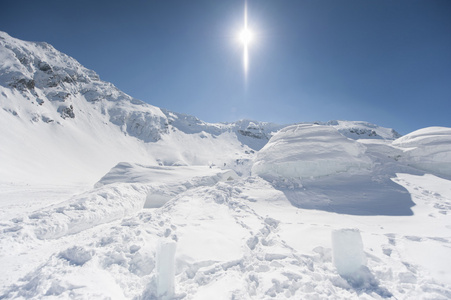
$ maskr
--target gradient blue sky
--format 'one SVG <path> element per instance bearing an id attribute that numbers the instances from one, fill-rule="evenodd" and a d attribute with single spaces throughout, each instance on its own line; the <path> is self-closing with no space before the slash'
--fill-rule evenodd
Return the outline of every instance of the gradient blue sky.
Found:
<path id="1" fill-rule="evenodd" d="M 250 70 L 245 84 L 242 63 L 242 46 L 237 40 L 237 34 L 243 25 L 243 1 L 186 0 L 78 1 L 56 0 L 52 1 L 2 0 L 0 4 L 0 29 L 17 38 L 34 41 L 46 41 L 59 50 L 75 58 L 83 65 L 96 71 L 103 80 L 111 82 L 128 94 L 151 104 L 178 112 L 190 114 L 208 122 L 229 121 L 247 118 L 284 124 L 305 121 L 325 121 L 339 119 L 368 121 L 382 126 L 394 128 L 403 134 L 428 126 L 451 126 L 451 0 L 248 0 L 249 25 L 256 34 L 256 42 L 250 46 Z"/>

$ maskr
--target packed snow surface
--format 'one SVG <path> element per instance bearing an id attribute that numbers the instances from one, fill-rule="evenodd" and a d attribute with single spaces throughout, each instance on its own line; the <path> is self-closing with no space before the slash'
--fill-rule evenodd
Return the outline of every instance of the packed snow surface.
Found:
<path id="1" fill-rule="evenodd" d="M 48 44 L 19 41 L 0 31 L 0 224 L 0 299 L 382 299 L 451 299 L 451 227 L 450 128 L 426 128 L 400 138 L 394 130 L 359 121 L 336 121 L 308 123 L 289 126 L 246 120 L 230 123 L 207 123 L 193 117 L 158 108 L 130 97 Z"/>
<path id="2" fill-rule="evenodd" d="M 450 181 L 430 175 L 415 175 L 400 173 L 393 179 L 414 201 L 413 213 L 400 216 L 354 215 L 293 207 L 290 192 L 300 190 L 279 184 L 271 184 L 258 177 L 249 177 L 232 181 L 221 181 L 211 186 L 194 186 L 181 192 L 161 207 L 149 209 L 141 208 L 128 215 L 113 219 L 105 219 L 96 226 L 64 234 L 50 240 L 41 240 L 36 233 L 50 222 L 59 222 L 56 214 L 66 215 L 84 194 L 57 205 L 57 210 L 50 209 L 56 218 L 47 218 L 48 209 L 41 209 L 35 214 L 19 214 L 14 219 L 2 221 L 0 243 L 0 263 L 8 272 L 2 272 L 0 293 L 5 298 L 94 298 L 131 299 L 135 298 L 154 299 L 161 293 L 174 293 L 174 297 L 188 299 L 258 299 L 267 298 L 288 299 L 306 299 L 320 297 L 328 299 L 389 298 L 405 299 L 418 298 L 445 299 L 451 297 L 451 275 L 449 266 L 451 225 L 451 186 Z M 119 184 L 112 183 L 93 190 L 89 194 L 101 194 L 111 190 L 122 196 L 123 201 L 132 201 L 129 186 L 142 196 L 139 204 L 143 204 L 145 193 L 141 193 L 136 183 Z M 103 208 L 106 216 L 117 215 L 116 203 L 113 195 L 104 197 L 97 208 L 88 205 L 76 207 L 81 217 Z M 307 186 L 310 201 L 319 200 L 326 196 L 320 188 Z M 167 256 L 160 257 L 161 243 L 169 245 Z M 359 255 L 351 259 L 346 256 L 345 250 Z M 349 232 L 346 228 L 358 228 L 361 238 L 354 232 Z M 331 239 L 333 232 L 345 233 L 345 237 L 341 236 Z M 171 263 L 174 254 L 174 266 L 162 269 L 162 265 Z M 362 263 L 361 256 L 366 256 L 366 263 Z M 133 181 L 127 175 L 123 181 Z M 178 176 L 175 169 L 173 183 Z"/>
<path id="3" fill-rule="evenodd" d="M 332 127 L 320 125 L 313 125 L 303 124 L 289 126 L 282 129 L 276 133 L 262 150 L 257 155 L 256 161 L 252 169 L 253 174 L 264 176 L 294 178 L 305 178 L 325 176 L 354 169 L 363 169 L 371 167 L 371 160 L 365 156 L 365 146 L 358 143 L 345 137 Z"/>

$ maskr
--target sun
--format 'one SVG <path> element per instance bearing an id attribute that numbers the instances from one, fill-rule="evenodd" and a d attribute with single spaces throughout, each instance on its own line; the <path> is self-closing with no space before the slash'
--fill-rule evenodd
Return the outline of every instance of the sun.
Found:
<path id="1" fill-rule="evenodd" d="M 243 45 L 246 47 L 252 42 L 253 38 L 253 34 L 251 30 L 247 28 L 244 28 L 239 34 L 239 38 Z"/>

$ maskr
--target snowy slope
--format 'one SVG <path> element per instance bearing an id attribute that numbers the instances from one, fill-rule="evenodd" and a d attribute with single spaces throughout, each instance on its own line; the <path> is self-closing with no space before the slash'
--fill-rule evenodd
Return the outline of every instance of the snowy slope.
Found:
<path id="1" fill-rule="evenodd" d="M 0 146 L 0 162 L 4 167 L 0 172 L 0 181 L 12 182 L 76 182 L 93 184 L 112 167 L 121 161 L 141 162 L 146 164 L 185 165 L 195 165 L 228 164 L 249 159 L 250 152 L 261 148 L 268 140 L 272 131 L 276 131 L 282 126 L 261 122 L 243 121 L 227 124 L 208 124 L 193 117 L 163 110 L 135 99 L 118 90 L 114 85 L 100 80 L 96 73 L 83 67 L 75 60 L 61 53 L 46 43 L 36 43 L 20 41 L 0 32 L 0 101 L 1 127 L 10 129 L 1 131 L 1 139 L 7 141 Z M 215 151 L 210 147 L 215 144 Z"/>
<path id="2" fill-rule="evenodd" d="M 128 96 L 109 83 L 101 81 L 95 73 L 47 44 L 20 41 L 0 32 L 0 264 L 0 299 L 382 299 L 451 299 L 451 187 L 449 160 L 451 145 L 449 128 L 426 128 L 400 138 L 395 131 L 365 122 L 345 121 L 306 123 L 289 126 L 246 120 L 230 123 L 206 123 L 194 117 L 157 108 Z"/>
<path id="3" fill-rule="evenodd" d="M 0 182 L 45 182 L 49 180 L 63 184 L 76 182 L 92 184 L 118 162 L 125 161 L 159 165 L 218 165 L 232 167 L 241 174 L 245 171 L 242 165 L 250 163 L 254 152 L 262 148 L 274 133 L 285 126 L 270 123 L 246 120 L 230 123 L 206 123 L 194 117 L 161 109 L 135 99 L 117 89 L 113 84 L 102 81 L 94 71 L 85 68 L 74 59 L 58 51 L 46 43 L 27 42 L 12 38 L 4 32 L 0 32 L 0 126 L 11 129 L 1 131 L 1 139 L 7 141 L 0 146 L 0 163 L 5 167 L 0 170 Z M 391 130 L 362 122 L 331 121 L 326 124 L 350 135 L 359 131 L 358 138 L 366 137 L 389 139 L 398 137 Z"/>

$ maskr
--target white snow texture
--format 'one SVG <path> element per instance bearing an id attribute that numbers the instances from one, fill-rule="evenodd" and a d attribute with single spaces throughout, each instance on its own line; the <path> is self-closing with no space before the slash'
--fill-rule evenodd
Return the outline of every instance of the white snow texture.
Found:
<path id="1" fill-rule="evenodd" d="M 433 173 L 451 176 L 451 128 L 439 127 L 430 127 L 418 130 L 408 134 L 394 141 L 393 145 L 400 147 L 404 150 L 404 154 L 401 159 L 408 164 L 419 169 Z"/>
<path id="2" fill-rule="evenodd" d="M 295 178 L 305 178 L 325 176 L 354 169 L 368 169 L 371 165 L 371 160 L 365 156 L 365 146 L 343 136 L 334 128 L 322 125 L 294 125 L 286 127 L 277 132 L 268 143 L 258 154 L 252 169 L 253 174 L 264 176 Z"/>

